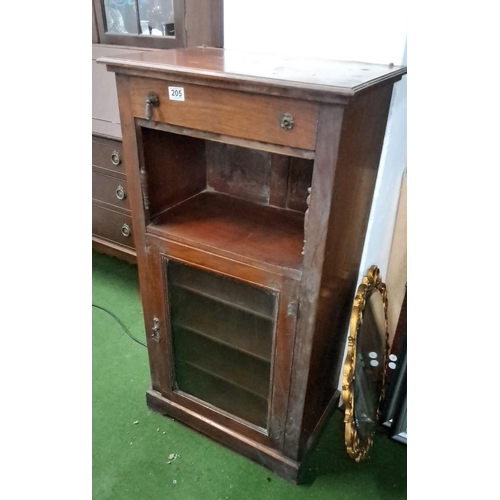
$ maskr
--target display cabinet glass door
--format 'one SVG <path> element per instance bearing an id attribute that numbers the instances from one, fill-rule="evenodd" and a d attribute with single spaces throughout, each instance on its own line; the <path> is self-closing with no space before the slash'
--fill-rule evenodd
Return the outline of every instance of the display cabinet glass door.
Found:
<path id="1" fill-rule="evenodd" d="M 184 0 L 93 0 L 99 37 L 101 43 L 165 49 L 179 47 L 185 44 L 184 30 L 182 29 L 184 22 Z"/>
<path id="2" fill-rule="evenodd" d="M 277 292 L 261 287 L 171 260 L 167 260 L 165 264 L 173 355 L 175 390 L 180 391 L 264 429 L 268 427 L 268 421 L 273 343 L 276 326 Z"/>
<path id="3" fill-rule="evenodd" d="M 174 15 L 174 9 L 173 0 L 104 0 L 104 7 L 106 22 L 106 33 L 123 34 L 136 34 L 156 36 L 175 36 Z"/>

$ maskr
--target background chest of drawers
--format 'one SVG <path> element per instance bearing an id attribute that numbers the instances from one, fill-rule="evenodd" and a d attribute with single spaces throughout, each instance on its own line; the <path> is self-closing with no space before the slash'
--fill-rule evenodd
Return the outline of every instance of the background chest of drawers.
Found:
<path id="1" fill-rule="evenodd" d="M 101 251 L 121 258 L 130 262 L 135 262 L 135 256 L 134 237 L 129 202 L 127 195 L 128 188 L 123 160 L 122 145 L 121 141 L 100 136 L 92 135 L 92 233 L 93 247 Z"/>

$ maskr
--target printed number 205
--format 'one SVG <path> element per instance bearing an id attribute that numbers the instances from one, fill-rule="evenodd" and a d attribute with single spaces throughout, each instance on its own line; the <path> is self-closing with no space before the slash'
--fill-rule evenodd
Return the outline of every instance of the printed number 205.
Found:
<path id="1" fill-rule="evenodd" d="M 183 87 L 169 87 L 169 99 L 172 100 L 184 101 L 184 91 Z"/>

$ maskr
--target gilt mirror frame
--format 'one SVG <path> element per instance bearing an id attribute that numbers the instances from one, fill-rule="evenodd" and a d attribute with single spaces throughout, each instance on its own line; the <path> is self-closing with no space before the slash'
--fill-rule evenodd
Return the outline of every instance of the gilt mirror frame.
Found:
<path id="1" fill-rule="evenodd" d="M 385 376 L 389 349 L 388 322 L 388 306 L 386 286 L 382 281 L 378 267 L 373 264 L 367 272 L 358 288 L 353 302 L 347 346 L 347 354 L 345 359 L 342 386 L 342 396 L 345 409 L 344 423 L 345 427 L 345 443 L 348 455 L 357 462 L 365 458 L 373 442 L 373 437 L 380 413 L 380 405 L 384 396 Z M 355 412 L 355 398 L 354 383 L 356 372 L 356 352 L 358 336 L 362 327 L 365 310 L 371 295 L 378 292 L 381 294 L 385 327 L 385 346 L 382 363 L 382 384 L 376 412 L 376 421 L 369 436 L 361 436 L 356 425 Z"/>

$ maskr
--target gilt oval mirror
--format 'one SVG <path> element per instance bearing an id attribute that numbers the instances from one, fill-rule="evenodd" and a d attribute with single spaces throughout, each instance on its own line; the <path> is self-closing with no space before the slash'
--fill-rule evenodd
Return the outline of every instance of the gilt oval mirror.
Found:
<path id="1" fill-rule="evenodd" d="M 378 423 L 380 404 L 382 400 L 385 378 L 388 348 L 387 307 L 387 294 L 385 285 L 382 281 L 378 267 L 373 265 L 364 277 L 358 288 L 354 301 L 349 330 L 347 355 L 345 359 L 342 389 L 342 395 L 345 408 L 345 440 L 347 451 L 350 457 L 358 461 L 365 457 L 373 441 L 373 435 Z"/>

